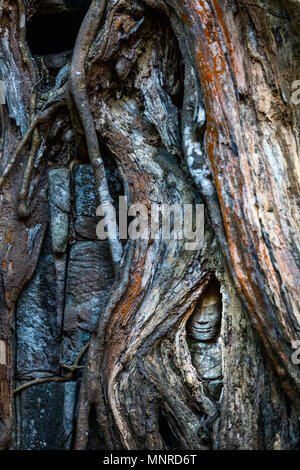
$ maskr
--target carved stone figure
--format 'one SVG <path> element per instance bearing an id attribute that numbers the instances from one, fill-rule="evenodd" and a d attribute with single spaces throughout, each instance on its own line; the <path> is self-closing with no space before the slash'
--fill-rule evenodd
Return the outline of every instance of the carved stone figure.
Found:
<path id="1" fill-rule="evenodd" d="M 219 401 L 222 388 L 222 354 L 221 345 L 219 341 L 219 335 L 221 322 L 222 306 L 222 300 L 219 282 L 213 279 L 209 284 L 187 323 L 188 341 L 193 364 L 199 376 L 203 383 L 204 390 L 209 398 L 214 401 Z"/>

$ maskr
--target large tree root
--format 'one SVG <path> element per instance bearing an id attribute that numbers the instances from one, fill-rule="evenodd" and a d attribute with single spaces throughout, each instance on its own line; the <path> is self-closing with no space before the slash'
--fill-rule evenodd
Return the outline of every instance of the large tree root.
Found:
<path id="1" fill-rule="evenodd" d="M 93 0 L 93 1 L 84 19 L 77 37 L 71 65 L 70 78 L 70 87 L 77 110 L 84 130 L 88 153 L 94 171 L 96 187 L 99 200 L 103 207 L 109 207 L 112 203 L 112 199 L 110 195 L 104 164 L 102 159 L 93 117 L 90 108 L 87 92 L 87 88 L 85 64 L 89 48 L 94 39 L 106 7 L 106 0 Z M 116 273 L 118 274 L 123 251 L 118 235 L 109 237 L 110 249 L 112 258 Z"/>
<path id="2" fill-rule="evenodd" d="M 26 168 L 24 174 L 21 187 L 19 194 L 19 199 L 18 214 L 20 218 L 25 219 L 31 215 L 31 211 L 29 207 L 28 208 L 29 203 L 28 198 L 29 190 L 34 168 L 34 164 L 41 141 L 39 133 L 36 127 L 33 132 L 32 143 L 31 149 Z"/>
<path id="3" fill-rule="evenodd" d="M 19 144 L 16 150 L 11 159 L 2 173 L 0 179 L 0 189 L 4 184 L 18 157 L 28 142 L 37 126 L 41 124 L 46 123 L 57 111 L 59 109 L 65 105 L 65 101 L 63 97 L 59 97 L 61 98 L 57 101 L 53 102 L 49 107 L 37 114 L 31 123 L 29 128 Z M 24 182 L 24 187 L 26 184 Z"/>

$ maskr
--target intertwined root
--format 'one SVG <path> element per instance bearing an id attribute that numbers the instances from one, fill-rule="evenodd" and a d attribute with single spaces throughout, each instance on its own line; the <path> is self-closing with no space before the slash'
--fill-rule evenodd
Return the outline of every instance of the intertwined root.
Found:
<path id="1" fill-rule="evenodd" d="M 19 200 L 18 213 L 19 217 L 24 219 L 28 218 L 31 214 L 31 210 L 28 206 L 28 197 L 30 185 L 33 173 L 35 158 L 37 154 L 38 150 L 40 146 L 41 140 L 38 130 L 35 128 L 32 135 L 32 143 L 30 153 L 27 164 L 24 174 L 19 195 Z"/>
<path id="2" fill-rule="evenodd" d="M 96 35 L 103 15 L 106 7 L 107 0 L 94 0 L 91 5 L 83 21 L 79 32 L 77 38 L 72 59 L 70 74 L 70 90 L 84 131 L 89 158 L 94 171 L 97 195 L 100 203 L 104 206 L 112 204 L 112 200 L 109 189 L 103 161 L 101 154 L 96 130 L 92 113 L 90 109 L 87 92 L 86 65 L 86 61 L 89 49 Z M 116 273 L 118 275 L 123 252 L 122 245 L 119 238 L 109 237 L 111 255 Z"/>
<path id="3" fill-rule="evenodd" d="M 100 202 L 104 207 L 113 203 L 109 189 L 104 165 L 100 150 L 98 139 L 92 114 L 90 109 L 87 92 L 86 63 L 88 52 L 97 32 L 106 7 L 107 0 L 94 0 L 91 5 L 84 19 L 77 37 L 70 69 L 65 66 L 58 77 L 61 82 L 58 89 L 58 82 L 53 90 L 47 95 L 48 100 L 41 111 L 34 115 L 29 128 L 21 141 L 7 166 L 0 177 L 0 188 L 3 186 L 18 157 L 31 137 L 32 140 L 31 149 L 20 189 L 18 213 L 21 218 L 26 218 L 30 216 L 30 210 L 28 206 L 28 195 L 33 173 L 35 160 L 41 141 L 37 128 L 41 124 L 49 120 L 59 107 L 66 105 L 69 111 L 76 136 L 83 131 L 85 137 L 88 154 L 94 171 L 97 194 Z M 110 237 L 110 250 L 116 273 L 118 273 L 123 253 L 122 245 L 119 238 Z M 26 46 L 24 38 L 23 53 L 25 62 L 27 63 Z M 36 109 L 35 102 L 31 109 Z"/>
<path id="4" fill-rule="evenodd" d="M 53 376 L 41 378 L 38 378 L 23 384 L 14 390 L 13 394 L 15 395 L 33 386 L 40 385 L 45 383 L 54 382 L 68 382 L 72 380 L 76 371 L 80 370 L 84 367 L 79 365 L 89 347 L 89 343 L 87 343 L 82 349 L 79 353 L 74 362 L 71 366 L 61 363 L 61 367 L 69 371 L 64 377 L 60 376 Z"/>
<path id="5" fill-rule="evenodd" d="M 65 94 L 64 92 L 66 88 L 64 90 L 60 90 L 55 95 L 50 98 L 49 102 L 45 105 L 43 110 L 34 115 L 29 128 L 16 149 L 10 161 L 2 173 L 0 179 L 0 188 L 2 188 L 14 165 L 18 157 L 21 153 L 31 137 L 32 141 L 30 153 L 26 168 L 24 174 L 19 195 L 19 204 L 18 213 L 21 218 L 26 218 L 30 216 L 30 211 L 28 208 L 28 195 L 34 167 L 34 163 L 41 141 L 38 130 L 38 125 L 45 123 L 62 107 L 66 104 Z"/>

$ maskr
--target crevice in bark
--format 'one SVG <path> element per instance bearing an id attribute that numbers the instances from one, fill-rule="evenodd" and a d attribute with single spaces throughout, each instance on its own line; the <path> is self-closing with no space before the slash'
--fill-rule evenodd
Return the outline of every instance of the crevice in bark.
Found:
<path id="1" fill-rule="evenodd" d="M 122 178 L 120 174 L 119 169 L 115 157 L 108 147 L 100 140 L 99 144 L 100 146 L 101 153 L 103 156 L 103 161 L 108 180 L 108 184 L 110 192 L 113 202 L 113 204 L 117 212 L 117 222 L 119 223 L 118 217 L 119 201 L 119 197 L 125 195 L 125 191 Z"/>
<path id="2" fill-rule="evenodd" d="M 92 407 L 89 414 L 89 434 L 87 446 L 87 450 L 105 450 L 105 443 L 103 437 L 97 421 L 97 416 L 96 412 L 95 407 Z"/>
<path id="3" fill-rule="evenodd" d="M 159 433 L 160 433 L 163 440 L 165 449 L 168 450 L 174 450 L 178 449 L 178 443 L 175 437 L 168 419 L 164 413 L 162 409 L 160 409 L 159 412 L 158 419 L 158 423 Z"/>

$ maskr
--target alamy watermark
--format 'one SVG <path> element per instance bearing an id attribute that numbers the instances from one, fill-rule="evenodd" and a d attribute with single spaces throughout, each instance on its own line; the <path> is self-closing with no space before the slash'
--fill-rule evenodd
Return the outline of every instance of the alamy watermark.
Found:
<path id="1" fill-rule="evenodd" d="M 97 225 L 96 233 L 100 240 L 111 239 L 128 239 L 135 240 L 142 239 L 146 240 L 150 239 L 177 240 L 184 240 L 184 248 L 187 250 L 198 250 L 203 246 L 204 234 L 204 204 L 186 204 L 182 205 L 178 204 L 154 203 L 150 204 L 136 203 L 128 206 L 128 202 L 126 196 L 119 196 L 118 225 L 115 207 L 109 203 L 98 206 L 96 215 L 104 218 Z"/>

